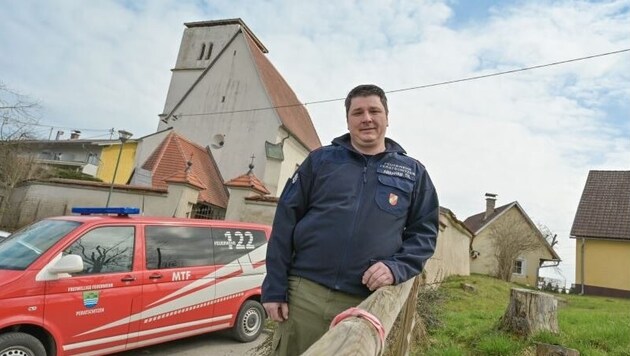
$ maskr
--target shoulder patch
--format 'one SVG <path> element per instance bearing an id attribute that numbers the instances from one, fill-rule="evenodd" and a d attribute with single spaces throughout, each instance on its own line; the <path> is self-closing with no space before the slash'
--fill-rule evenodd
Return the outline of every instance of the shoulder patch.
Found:
<path id="1" fill-rule="evenodd" d="M 295 184 L 299 177 L 299 173 L 297 171 L 292 178 L 291 180 L 292 184 Z"/>

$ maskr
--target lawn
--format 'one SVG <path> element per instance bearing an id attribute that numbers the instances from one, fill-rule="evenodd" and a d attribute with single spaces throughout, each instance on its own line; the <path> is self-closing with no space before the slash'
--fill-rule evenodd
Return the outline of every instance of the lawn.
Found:
<path id="1" fill-rule="evenodd" d="M 630 355 L 630 300 L 612 298 L 554 294 L 560 298 L 558 313 L 559 334 L 542 333 L 527 339 L 522 339 L 497 330 L 497 323 L 505 311 L 509 301 L 509 294 L 512 287 L 522 287 L 485 276 L 474 275 L 463 277 L 449 277 L 438 290 L 430 293 L 439 294 L 423 298 L 431 301 L 427 319 L 432 320 L 427 326 L 429 333 L 425 343 L 414 350 L 413 355 L 535 355 L 535 342 L 557 344 L 578 350 L 583 355 Z M 466 292 L 461 287 L 461 283 L 469 283 L 477 289 L 473 292 Z"/>

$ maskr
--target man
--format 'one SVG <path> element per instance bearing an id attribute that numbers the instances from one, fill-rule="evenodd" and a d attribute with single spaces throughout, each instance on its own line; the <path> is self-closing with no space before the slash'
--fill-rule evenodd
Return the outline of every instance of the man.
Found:
<path id="1" fill-rule="evenodd" d="M 345 102 L 348 133 L 333 140 L 332 144 L 313 151 L 287 183 L 280 197 L 267 250 L 267 275 L 263 283 L 262 302 L 270 318 L 280 323 L 274 337 L 273 348 L 276 355 L 300 355 L 326 332 L 331 321 L 338 313 L 358 304 L 373 291 L 383 286 L 401 283 L 419 274 L 424 264 L 433 255 L 438 229 L 439 204 L 434 187 L 423 165 L 406 155 L 404 150 L 394 141 L 385 137 L 388 121 L 387 99 L 383 90 L 375 85 L 360 85 L 350 91 Z"/>

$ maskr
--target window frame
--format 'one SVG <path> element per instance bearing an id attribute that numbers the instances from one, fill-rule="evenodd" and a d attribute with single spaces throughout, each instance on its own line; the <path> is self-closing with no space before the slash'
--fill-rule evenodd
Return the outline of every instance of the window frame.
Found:
<path id="1" fill-rule="evenodd" d="M 521 276 L 525 276 L 526 274 L 526 260 L 523 258 L 518 257 L 514 262 L 512 266 L 512 274 L 514 275 Z M 520 271 L 521 272 L 517 271 L 517 264 L 520 263 Z"/>

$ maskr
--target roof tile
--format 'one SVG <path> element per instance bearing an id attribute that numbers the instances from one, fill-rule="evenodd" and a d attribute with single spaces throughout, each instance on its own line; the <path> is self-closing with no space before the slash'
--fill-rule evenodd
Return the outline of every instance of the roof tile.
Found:
<path id="1" fill-rule="evenodd" d="M 199 201 L 214 205 L 226 209 L 228 201 L 228 194 L 223 184 L 223 179 L 213 158 L 209 151 L 172 131 L 166 137 L 143 164 L 142 168 L 152 172 L 152 185 L 157 188 L 166 188 L 168 179 L 181 178 L 187 183 L 204 188 L 200 192 Z M 192 163 L 188 171 L 186 170 L 189 159 Z"/>
<path id="2" fill-rule="evenodd" d="M 248 44 L 256 65 L 262 82 L 272 103 L 274 106 L 283 126 L 310 150 L 321 147 L 321 143 L 308 112 L 304 106 L 299 100 L 289 85 L 252 39 L 247 32 L 243 32 Z"/>
<path id="3" fill-rule="evenodd" d="M 581 237 L 630 240 L 630 171 L 598 171 L 594 170 L 589 173 L 578 207 L 571 231 L 571 236 Z"/>
<path id="4" fill-rule="evenodd" d="M 511 201 L 511 203 L 495 208 L 493 213 L 486 219 L 484 219 L 485 211 L 474 215 L 467 218 L 464 223 L 468 229 L 474 233 L 477 233 L 478 231 L 495 217 L 502 213 L 505 210 L 516 203 Z"/>
<path id="5" fill-rule="evenodd" d="M 270 193 L 263 183 L 251 172 L 251 171 L 247 173 L 233 179 L 224 184 L 229 187 L 244 188 L 250 188 L 262 195 L 266 195 L 270 194 Z"/>

